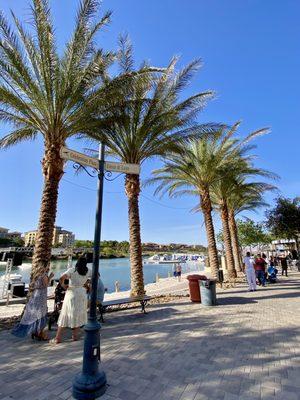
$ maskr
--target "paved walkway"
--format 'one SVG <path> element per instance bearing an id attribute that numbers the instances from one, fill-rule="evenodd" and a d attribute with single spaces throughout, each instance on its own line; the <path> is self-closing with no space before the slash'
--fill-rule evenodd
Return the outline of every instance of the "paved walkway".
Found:
<path id="1" fill-rule="evenodd" d="M 186 297 L 169 303 L 149 305 L 149 314 L 143 315 L 137 310 L 125 310 L 108 314 L 102 328 L 102 359 L 109 386 L 102 400 L 196 400 L 213 399 L 234 400 L 238 399 L 285 400 L 300 399 L 300 274 L 295 272 L 287 278 L 282 278 L 280 283 L 263 288 L 254 293 L 247 293 L 245 285 L 218 292 L 219 306 L 210 308 L 190 303 Z M 72 342 L 68 340 L 63 344 L 56 346 L 16 339 L 7 332 L 0 332 L 0 399 L 45 400 L 71 400 L 71 381 L 74 375 L 80 369 L 82 356 L 82 341 Z"/>

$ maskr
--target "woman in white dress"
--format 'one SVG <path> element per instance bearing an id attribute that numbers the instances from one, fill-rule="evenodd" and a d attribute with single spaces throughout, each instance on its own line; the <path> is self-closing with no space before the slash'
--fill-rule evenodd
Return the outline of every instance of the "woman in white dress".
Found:
<path id="1" fill-rule="evenodd" d="M 70 268 L 61 276 L 60 280 L 62 283 L 65 279 L 69 279 L 69 284 L 63 303 L 62 309 L 58 321 L 58 328 L 56 336 L 52 341 L 57 344 L 62 342 L 63 329 L 68 327 L 72 329 L 72 338 L 75 342 L 78 338 L 78 332 L 81 326 L 85 325 L 87 322 L 87 295 L 84 286 L 88 279 L 87 259 L 83 257 L 78 259 L 76 266 Z"/>

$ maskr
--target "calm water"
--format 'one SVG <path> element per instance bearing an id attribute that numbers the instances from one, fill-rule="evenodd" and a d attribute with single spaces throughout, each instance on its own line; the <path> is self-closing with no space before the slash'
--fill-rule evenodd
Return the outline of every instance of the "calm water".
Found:
<path id="1" fill-rule="evenodd" d="M 119 258 L 121 259 L 101 260 L 99 265 L 101 276 L 105 286 L 108 290 L 108 292 L 114 292 L 114 285 L 115 281 L 119 280 L 121 290 L 130 290 L 130 266 L 128 258 Z M 168 277 L 168 272 L 172 273 L 173 265 L 167 264 L 163 265 L 153 264 L 146 264 L 144 267 L 144 276 L 145 284 L 155 282 L 157 272 L 161 278 Z M 67 266 L 67 260 L 51 261 L 51 270 L 54 272 L 56 280 L 66 270 Z M 29 283 L 31 264 L 25 262 L 22 266 L 14 268 L 12 272 L 15 273 L 21 274 L 25 283 Z M 204 264 L 188 263 L 182 263 L 182 273 L 193 271 L 204 271 Z M 5 273 L 5 264 L 1 262 L 0 265 L 0 276 Z M 93 264 L 89 264 L 90 269 Z M 74 266 L 76 261 L 72 262 Z"/>

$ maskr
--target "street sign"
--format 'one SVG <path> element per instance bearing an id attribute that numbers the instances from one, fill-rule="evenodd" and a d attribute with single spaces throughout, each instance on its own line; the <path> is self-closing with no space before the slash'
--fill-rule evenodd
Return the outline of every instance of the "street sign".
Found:
<path id="1" fill-rule="evenodd" d="M 96 158 L 90 157 L 84 154 L 70 149 L 66 147 L 62 147 L 60 153 L 61 158 L 68 160 L 71 160 L 79 164 L 82 164 L 91 167 L 95 169 L 99 169 L 99 160 Z M 104 167 L 106 171 L 117 172 L 131 174 L 140 174 L 140 165 L 136 164 L 121 163 L 115 162 L 105 162 Z"/>
<path id="2" fill-rule="evenodd" d="M 82 153 L 66 148 L 67 147 L 62 147 L 60 153 L 61 158 L 73 161 L 79 164 L 82 164 L 91 167 L 95 169 L 99 169 L 99 160 L 96 158 L 90 157 Z"/>
<path id="3" fill-rule="evenodd" d="M 129 174 L 139 174 L 140 172 L 140 165 L 138 164 L 119 163 L 117 162 L 105 162 L 105 170 L 108 171 L 115 172 L 119 172 Z"/>

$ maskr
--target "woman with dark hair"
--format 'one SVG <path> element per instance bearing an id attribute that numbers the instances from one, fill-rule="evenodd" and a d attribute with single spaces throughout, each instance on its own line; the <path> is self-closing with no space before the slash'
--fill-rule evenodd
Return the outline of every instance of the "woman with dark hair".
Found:
<path id="1" fill-rule="evenodd" d="M 61 312 L 58 321 L 58 328 L 56 336 L 52 342 L 57 344 L 62 342 L 63 329 L 68 327 L 72 329 L 72 337 L 73 341 L 78 340 L 78 334 L 79 328 L 87 323 L 87 301 L 86 290 L 84 286 L 88 279 L 88 274 L 87 261 L 85 257 L 82 257 L 78 259 L 75 267 L 70 268 L 61 276 L 60 280 L 62 283 L 65 279 L 69 279 L 69 283 L 64 300 Z"/>

